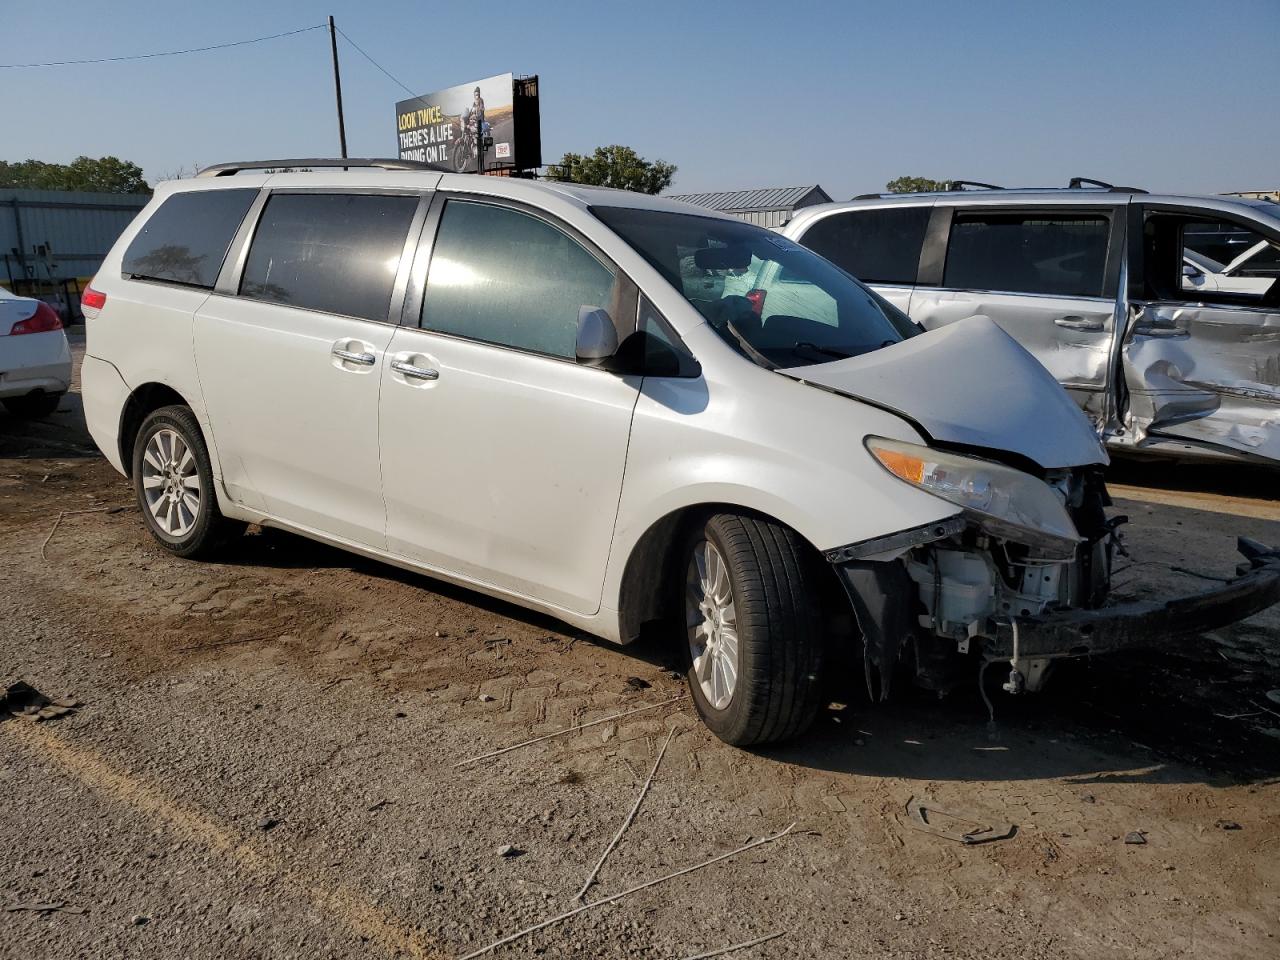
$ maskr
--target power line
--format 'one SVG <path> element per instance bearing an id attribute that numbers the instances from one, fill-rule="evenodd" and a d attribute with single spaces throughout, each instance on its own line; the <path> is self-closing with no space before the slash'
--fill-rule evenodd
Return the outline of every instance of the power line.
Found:
<path id="1" fill-rule="evenodd" d="M 0 69 L 26 68 L 94 64 L 139 60 L 180 55 L 218 50 L 282 38 L 299 34 L 314 30 L 327 28 L 327 24 L 318 24 L 294 30 L 267 36 L 195 48 L 137 55 L 40 63 L 0 64 Z"/>
<path id="2" fill-rule="evenodd" d="M 412 97 L 416 99 L 421 97 L 383 67 L 350 38 L 341 28 L 335 28 L 340 35 L 358 52 L 377 69 L 399 86 Z"/>

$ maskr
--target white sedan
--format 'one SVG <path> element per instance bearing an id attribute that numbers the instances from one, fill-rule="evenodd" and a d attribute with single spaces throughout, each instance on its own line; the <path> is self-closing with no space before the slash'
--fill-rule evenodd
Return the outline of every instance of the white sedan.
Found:
<path id="1" fill-rule="evenodd" d="M 1183 252 L 1182 285 L 1184 290 L 1203 290 L 1207 292 L 1242 294 L 1260 297 L 1266 294 L 1275 280 L 1275 273 L 1257 270 L 1258 264 L 1269 254 L 1274 258 L 1274 249 L 1267 241 L 1263 240 L 1251 245 L 1228 264 L 1223 264 L 1203 254 L 1186 247 Z"/>
<path id="2" fill-rule="evenodd" d="M 53 308 L 38 299 L 16 296 L 0 287 L 0 399 L 11 414 L 22 417 L 39 418 L 53 413 L 70 386 L 72 372 L 70 350 L 61 319 Z"/>

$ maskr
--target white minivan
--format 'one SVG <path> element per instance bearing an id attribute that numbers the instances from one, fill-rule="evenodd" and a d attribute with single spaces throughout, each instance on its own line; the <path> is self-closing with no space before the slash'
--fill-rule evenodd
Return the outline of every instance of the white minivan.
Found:
<path id="1" fill-rule="evenodd" d="M 779 740 L 804 730 L 824 700 L 824 665 L 843 661 L 840 645 L 859 653 L 873 695 L 884 696 L 899 675 L 943 691 L 1003 662 L 1009 691 L 1038 688 L 1053 661 L 1220 626 L 1280 599 L 1280 566 L 1267 548 L 1244 541 L 1241 576 L 1218 590 L 1161 604 L 1104 607 L 1117 521 L 1106 516 L 1105 453 L 1084 415 L 1041 365 L 991 321 L 977 317 L 924 334 L 897 309 L 820 256 L 773 232 L 671 201 L 622 191 L 434 172 L 413 162 L 349 160 L 222 164 L 191 180 L 165 183 L 114 247 L 85 298 L 87 349 L 82 375 L 87 424 L 101 451 L 133 484 L 151 534 L 178 556 L 205 556 L 248 523 L 278 527 L 543 611 L 607 640 L 626 644 L 650 628 L 679 638 L 697 708 L 715 734 L 736 745 Z M 308 167 L 308 172 L 255 173 L 265 167 Z M 741 278 L 774 277 L 748 289 Z"/>

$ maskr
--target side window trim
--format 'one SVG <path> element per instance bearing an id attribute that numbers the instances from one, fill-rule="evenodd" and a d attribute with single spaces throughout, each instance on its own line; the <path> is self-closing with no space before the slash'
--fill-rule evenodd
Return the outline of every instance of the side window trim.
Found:
<path id="1" fill-rule="evenodd" d="M 445 207 L 451 201 L 482 204 L 526 215 L 545 223 L 579 245 L 614 275 L 616 287 L 615 302 L 623 305 L 614 321 L 619 328 L 619 343 L 637 329 L 641 291 L 628 274 L 596 244 L 569 223 L 535 206 L 500 196 L 437 190 L 429 209 L 425 214 L 417 249 L 409 276 L 400 317 L 401 325 L 417 329 L 434 336 L 448 337 L 497 349 L 511 351 L 556 361 L 578 364 L 574 359 L 468 336 L 462 334 L 424 328 L 421 324 L 424 306 L 427 277 Z"/>
<path id="2" fill-rule="evenodd" d="M 1106 257 L 1104 267 L 1102 295 L 1107 299 L 1115 301 L 1120 292 L 1120 280 L 1127 249 L 1128 209 L 1131 203 L 1126 203 L 1113 208 L 1108 215 L 1110 219 L 1110 227 Z"/>
<path id="3" fill-rule="evenodd" d="M 404 292 L 399 320 L 401 326 L 420 328 L 426 277 L 445 203 L 449 195 L 443 191 L 436 191 L 431 198 L 418 233 L 415 251 Z"/>
<path id="4" fill-rule="evenodd" d="M 258 223 L 269 196 L 270 191 L 264 186 L 259 191 L 233 239 L 212 292 L 224 296 L 234 296 L 239 287 L 241 277 L 247 257 L 250 241 L 256 231 Z"/>
<path id="5" fill-rule="evenodd" d="M 1127 259 L 1127 286 L 1126 297 L 1129 302 L 1142 302 L 1145 298 L 1145 269 L 1144 229 L 1147 205 L 1131 200 L 1127 208 L 1126 225 L 1125 251 Z"/>
<path id="6" fill-rule="evenodd" d="M 955 206 L 939 203 L 933 207 L 922 248 L 918 267 L 916 287 L 942 287 L 947 248 L 955 211 Z"/>
<path id="7" fill-rule="evenodd" d="M 1122 227 L 1117 222 L 1123 218 L 1123 207 L 1116 206 L 1032 205 L 967 205 L 950 207 L 947 218 L 945 239 L 936 268 L 936 283 L 922 283 L 918 286 L 967 292 L 1001 294 L 1016 296 L 1103 302 L 1114 301 L 1122 256 Z M 1074 215 L 1102 217 L 1107 221 L 1107 250 L 1104 268 L 1102 292 L 1098 295 L 1046 293 L 988 288 L 948 287 L 944 285 L 945 266 L 957 213 L 981 216 L 1040 216 L 1046 219 L 1069 219 Z M 930 235 L 926 242 L 926 251 L 933 239 L 932 232 L 935 225 L 931 222 Z M 924 269 L 924 255 L 922 251 L 922 274 Z"/>
<path id="8" fill-rule="evenodd" d="M 420 236 L 434 199 L 431 192 L 419 194 L 416 208 L 407 230 L 385 320 L 392 325 L 400 325 L 403 321 L 403 311 Z"/>

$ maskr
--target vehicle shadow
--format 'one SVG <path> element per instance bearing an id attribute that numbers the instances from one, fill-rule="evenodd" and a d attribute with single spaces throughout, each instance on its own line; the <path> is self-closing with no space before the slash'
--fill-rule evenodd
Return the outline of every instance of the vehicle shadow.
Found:
<path id="1" fill-rule="evenodd" d="M 830 702 L 808 732 L 788 743 L 753 750 L 775 761 L 808 769 L 849 775 L 929 781 L 1065 779 L 1069 782 L 1205 783 L 1216 786 L 1280 780 L 1280 748 L 1257 724 L 1271 674 L 1240 676 L 1238 668 L 1190 644 L 1155 654 L 1125 654 L 1060 665 L 1042 694 L 1010 696 L 999 689 L 1004 676 L 997 666 L 988 671 L 987 689 L 996 714 L 992 725 L 975 679 L 943 699 L 899 683 L 890 702 L 870 704 L 862 687 L 861 669 L 851 662 L 835 663 L 837 676 L 829 683 Z M 618 672 L 627 673 L 626 660 L 642 662 L 657 670 L 683 674 L 677 637 L 671 629 L 647 629 L 639 641 L 623 648 L 597 639 L 554 618 L 418 573 L 370 560 L 281 531 L 269 530 L 244 536 L 218 561 L 222 564 L 282 568 L 348 568 L 360 574 L 422 590 L 523 623 L 549 635 L 591 643 L 618 657 Z M 1234 715 L 1231 704 L 1250 704 L 1246 719 Z"/>
<path id="2" fill-rule="evenodd" d="M 69 459 L 90 458 L 100 456 L 85 428 L 83 405 L 79 392 L 63 395 L 56 411 L 47 417 L 36 419 L 16 417 L 0 405 L 0 459 Z"/>
<path id="3" fill-rule="evenodd" d="M 1107 471 L 1107 482 L 1181 493 L 1213 494 L 1280 502 L 1280 472 L 1273 468 L 1248 464 L 1198 463 L 1175 463 L 1165 459 L 1136 458 L 1116 455 Z"/>
<path id="4" fill-rule="evenodd" d="M 427 590 L 439 596 L 498 615 L 522 621 L 540 630 L 569 638 L 588 639 L 588 635 L 553 617 L 532 611 L 513 603 L 435 578 L 424 572 L 404 569 L 383 561 L 369 558 L 279 529 L 253 527 L 246 535 L 231 542 L 212 563 L 229 566 L 262 567 L 281 569 L 349 569 L 359 574 L 417 589 Z"/>
<path id="5" fill-rule="evenodd" d="M 1042 693 L 1010 696 L 999 689 L 1004 675 L 993 665 L 986 687 L 995 711 L 992 723 L 975 682 L 942 700 L 923 691 L 899 689 L 890 702 L 871 705 L 855 690 L 850 706 L 827 708 L 809 735 L 795 742 L 759 751 L 777 760 L 826 771 L 866 776 L 932 780 L 1012 780 L 1065 778 L 1068 782 L 1201 783 L 1216 786 L 1280 782 L 1280 714 L 1267 717 L 1266 678 L 1232 676 L 1238 669 L 1189 649 L 1134 653 L 1061 664 Z"/>

